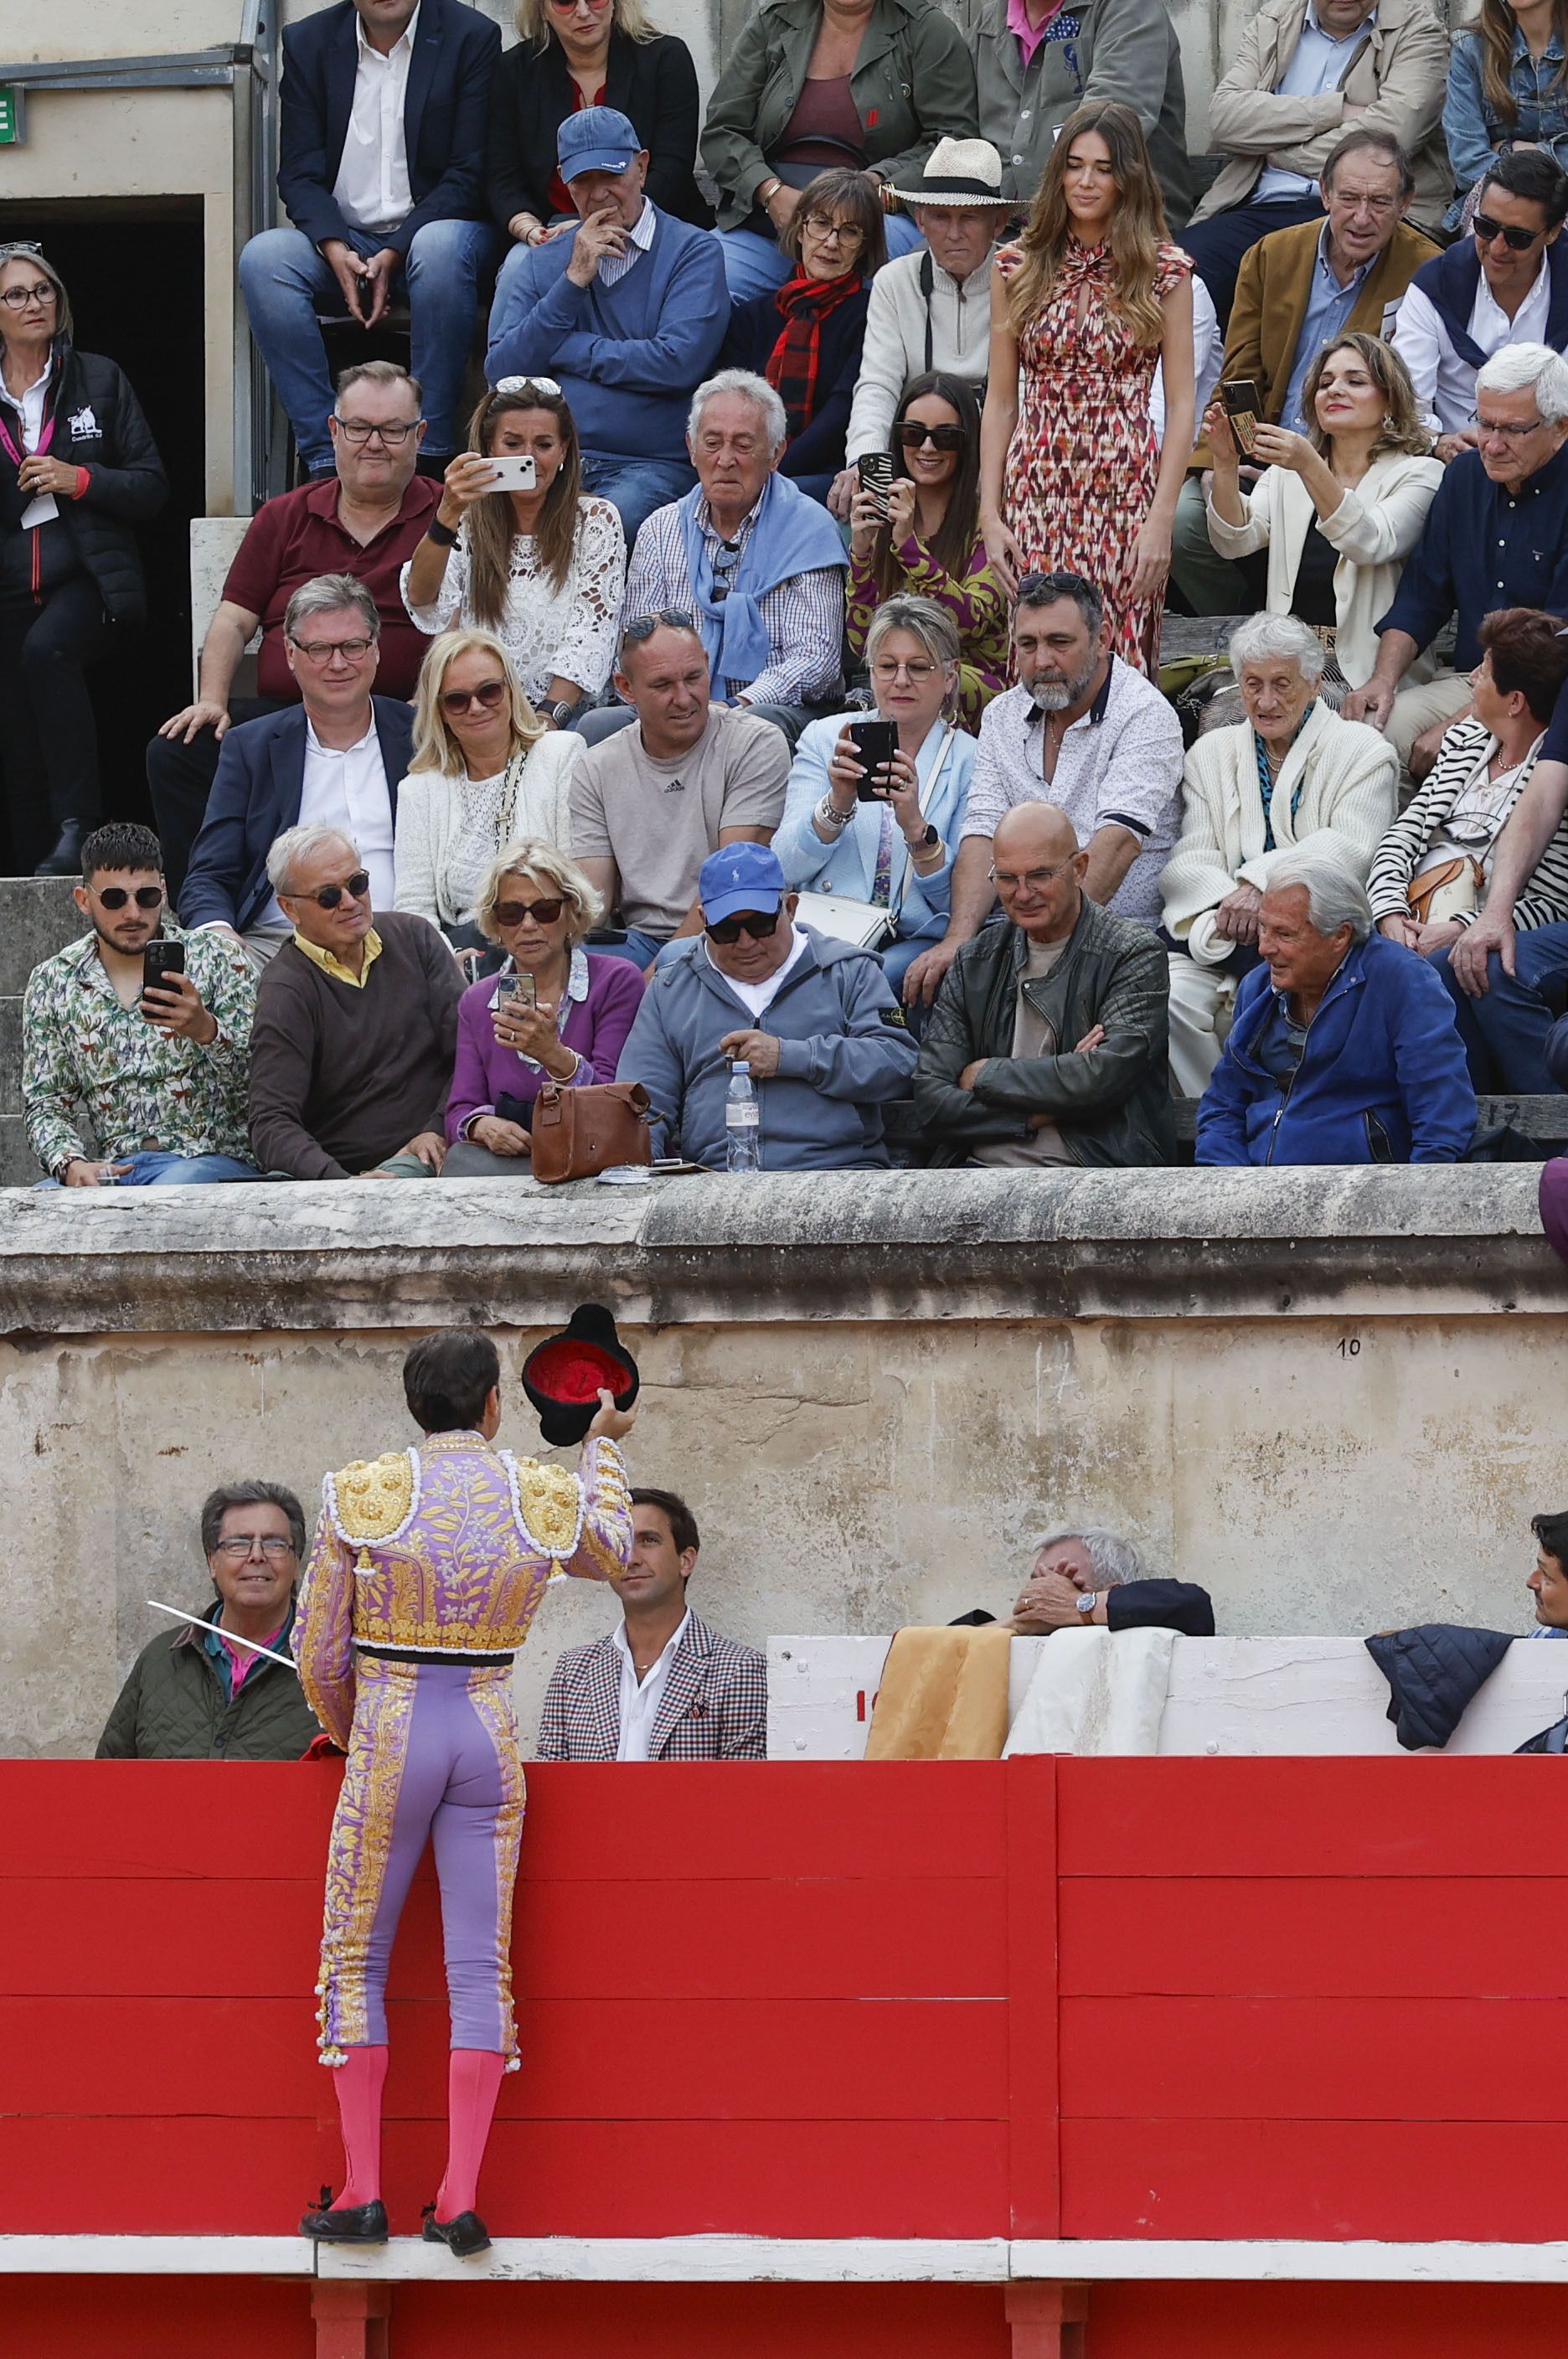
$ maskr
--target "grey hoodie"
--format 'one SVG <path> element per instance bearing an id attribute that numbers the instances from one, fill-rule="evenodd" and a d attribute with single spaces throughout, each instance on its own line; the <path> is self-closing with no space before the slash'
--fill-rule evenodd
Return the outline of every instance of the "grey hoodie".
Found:
<path id="1" fill-rule="evenodd" d="M 642 1082 L 654 1103 L 656 1153 L 665 1153 L 675 1136 L 688 1160 L 719 1170 L 725 1166 L 724 1109 L 731 1069 L 718 1044 L 728 1033 L 751 1029 L 768 1032 L 781 1041 L 778 1074 L 757 1082 L 762 1168 L 773 1170 L 887 1167 L 879 1103 L 909 1094 L 917 1049 L 876 955 L 796 924 L 806 948 L 761 1017 L 755 1017 L 713 964 L 702 939 L 656 971 L 618 1061 L 617 1080 Z"/>

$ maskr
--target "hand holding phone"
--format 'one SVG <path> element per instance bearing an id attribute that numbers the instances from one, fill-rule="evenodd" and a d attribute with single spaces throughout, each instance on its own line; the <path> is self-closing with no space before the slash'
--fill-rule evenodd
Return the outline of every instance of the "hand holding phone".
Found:
<path id="1" fill-rule="evenodd" d="M 1245 456 L 1253 456 L 1255 431 L 1263 421 L 1263 405 L 1257 383 L 1249 379 L 1221 381 L 1219 392 L 1236 440 Z"/>
<path id="2" fill-rule="evenodd" d="M 865 453 L 856 460 L 855 464 L 861 485 L 875 499 L 879 516 L 886 521 L 888 512 L 888 496 L 893 478 L 893 462 L 890 451 Z"/>
<path id="3" fill-rule="evenodd" d="M 888 772 L 898 752 L 898 723 L 878 719 L 851 721 L 847 733 L 854 743 L 864 773 L 856 787 L 856 797 L 859 801 L 887 800 L 889 790 Z"/>
<path id="4" fill-rule="evenodd" d="M 537 489 L 537 462 L 532 454 L 486 455 L 485 462 L 491 471 L 491 478 L 485 489 L 494 493 L 531 493 Z"/>

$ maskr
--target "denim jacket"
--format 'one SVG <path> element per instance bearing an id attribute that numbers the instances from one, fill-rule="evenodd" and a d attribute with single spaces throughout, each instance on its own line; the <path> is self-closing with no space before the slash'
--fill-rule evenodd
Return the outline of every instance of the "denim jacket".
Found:
<path id="1" fill-rule="evenodd" d="M 1443 125 L 1458 193 L 1443 220 L 1445 228 L 1457 228 L 1465 198 L 1473 187 L 1514 141 L 1534 142 L 1546 149 L 1559 164 L 1568 169 L 1568 83 L 1556 82 L 1563 65 L 1563 49 L 1555 32 L 1541 60 L 1531 59 L 1523 33 L 1516 28 L 1509 83 L 1519 114 L 1516 124 L 1500 123 L 1486 96 L 1483 75 L 1484 47 L 1478 33 L 1460 31 L 1454 38 Z"/>

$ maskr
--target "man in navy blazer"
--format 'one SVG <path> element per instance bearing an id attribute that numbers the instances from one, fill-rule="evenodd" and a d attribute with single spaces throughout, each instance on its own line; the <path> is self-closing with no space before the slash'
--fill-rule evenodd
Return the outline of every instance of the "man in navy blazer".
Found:
<path id="1" fill-rule="evenodd" d="M 480 190 L 491 89 L 501 49 L 497 25 L 460 0 L 339 0 L 284 30 L 278 188 L 293 227 L 262 232 L 243 249 L 238 270 L 253 334 L 290 417 L 300 460 L 312 475 L 330 473 L 333 460 L 326 423 L 332 398 L 317 313 L 340 313 L 375 327 L 394 294 L 407 299 L 411 314 L 411 373 L 423 387 L 427 425 L 420 471 L 438 473 L 460 443 L 457 410 L 483 279 L 487 282 L 500 242 L 485 218 Z"/>
<path id="2" fill-rule="evenodd" d="M 186 929 L 219 924 L 243 938 L 257 966 L 263 965 L 293 933 L 267 877 L 267 851 L 281 832 L 300 823 L 338 826 L 357 847 L 371 879 L 372 907 L 391 910 L 395 898 L 393 848 L 397 788 L 408 766 L 414 717 L 408 703 L 373 696 L 380 616 L 367 590 L 353 576 L 330 574 L 304 585 L 290 600 L 283 622 L 287 657 L 303 699 L 300 705 L 232 727 L 223 739 L 204 821 L 193 849 L 180 906 Z"/>

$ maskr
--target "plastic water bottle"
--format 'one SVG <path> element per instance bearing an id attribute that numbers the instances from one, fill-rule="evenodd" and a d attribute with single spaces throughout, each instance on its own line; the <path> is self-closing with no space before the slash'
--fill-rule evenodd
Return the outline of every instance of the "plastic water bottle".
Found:
<path id="1" fill-rule="evenodd" d="M 726 1139 L 726 1169 L 732 1174 L 757 1174 L 760 1170 L 759 1107 L 747 1060 L 737 1060 L 733 1065 L 727 1091 L 725 1108 Z"/>

